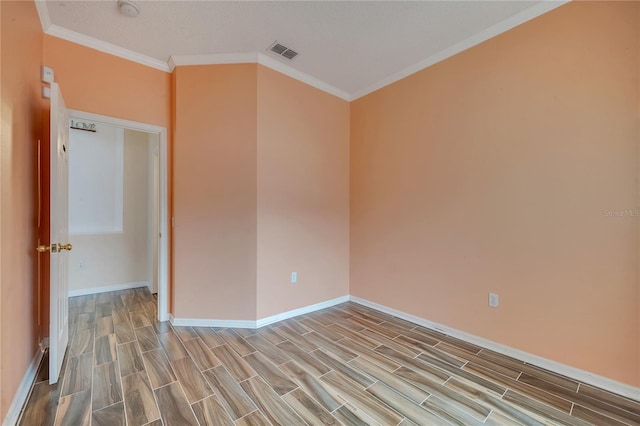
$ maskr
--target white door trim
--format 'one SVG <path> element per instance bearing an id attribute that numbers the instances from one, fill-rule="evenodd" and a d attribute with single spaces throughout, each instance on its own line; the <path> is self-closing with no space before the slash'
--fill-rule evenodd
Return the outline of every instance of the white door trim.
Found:
<path id="1" fill-rule="evenodd" d="M 90 121 L 108 125 L 121 127 L 127 129 L 156 134 L 158 135 L 160 144 L 159 149 L 159 174 L 160 182 L 159 193 L 160 203 L 159 226 L 162 237 L 159 239 L 158 252 L 158 321 L 167 321 L 169 318 L 168 307 L 169 296 L 168 289 L 169 267 L 169 252 L 168 237 L 169 233 L 168 176 L 168 136 L 167 128 L 155 125 L 143 123 L 86 112 L 69 109 L 71 118 Z"/>

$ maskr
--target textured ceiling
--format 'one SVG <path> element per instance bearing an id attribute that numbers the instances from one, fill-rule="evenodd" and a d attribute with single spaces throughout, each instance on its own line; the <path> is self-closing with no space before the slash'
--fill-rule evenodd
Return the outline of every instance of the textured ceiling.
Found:
<path id="1" fill-rule="evenodd" d="M 46 6 L 53 25 L 92 37 L 162 61 L 167 61 L 171 56 L 257 52 L 267 54 L 266 49 L 276 39 L 300 53 L 292 62 L 274 55 L 273 58 L 351 95 L 361 93 L 370 87 L 411 66 L 448 49 L 518 15 L 541 5 L 536 1 L 285 1 L 137 1 L 141 11 L 137 18 L 120 15 L 116 0 L 110 1 L 47 1 Z"/>

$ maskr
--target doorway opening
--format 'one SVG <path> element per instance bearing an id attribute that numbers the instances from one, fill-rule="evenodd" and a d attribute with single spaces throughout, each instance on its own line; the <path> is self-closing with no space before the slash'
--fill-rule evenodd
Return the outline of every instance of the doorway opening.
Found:
<path id="1" fill-rule="evenodd" d="M 166 128 L 74 110 L 70 110 L 69 199 L 69 229 L 74 248 L 69 258 L 69 296 L 80 296 L 122 290 L 146 288 L 156 296 L 158 321 L 168 321 L 168 254 L 167 133 Z"/>

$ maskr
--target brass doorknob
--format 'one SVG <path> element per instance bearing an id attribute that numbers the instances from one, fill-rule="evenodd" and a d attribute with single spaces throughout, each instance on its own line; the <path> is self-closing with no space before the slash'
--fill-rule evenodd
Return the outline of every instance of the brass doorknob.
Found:
<path id="1" fill-rule="evenodd" d="M 68 244 L 58 244 L 59 251 L 60 250 L 66 250 L 71 251 L 73 247 L 71 243 L 66 243 Z"/>
<path id="2" fill-rule="evenodd" d="M 63 248 L 58 244 L 54 243 L 49 246 L 45 245 L 39 245 L 36 249 L 37 251 L 41 253 L 49 251 L 54 253 L 59 251 L 59 245 L 61 250 Z"/>
<path id="3" fill-rule="evenodd" d="M 46 245 L 38 245 L 40 246 L 36 247 L 36 250 L 40 253 L 46 252 L 50 250 L 50 247 Z"/>

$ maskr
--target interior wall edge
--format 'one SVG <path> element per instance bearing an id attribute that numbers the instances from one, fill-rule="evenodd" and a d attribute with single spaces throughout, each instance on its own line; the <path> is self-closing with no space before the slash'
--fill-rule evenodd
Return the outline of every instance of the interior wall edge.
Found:
<path id="1" fill-rule="evenodd" d="M 517 349 L 453 328 L 374 302 L 351 295 L 350 301 L 388 314 L 447 335 L 482 347 L 564 376 L 617 394 L 640 402 L 640 387 L 629 385 L 574 367 Z"/>
<path id="2" fill-rule="evenodd" d="M 37 351 L 28 367 L 22 380 L 15 394 L 6 416 L 1 425 L 13 425 L 17 424 L 23 408 L 27 401 L 36 377 L 37 371 L 43 357 L 43 352 L 39 347 Z"/>

